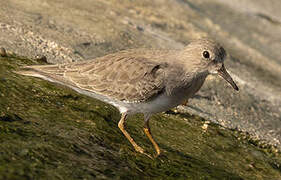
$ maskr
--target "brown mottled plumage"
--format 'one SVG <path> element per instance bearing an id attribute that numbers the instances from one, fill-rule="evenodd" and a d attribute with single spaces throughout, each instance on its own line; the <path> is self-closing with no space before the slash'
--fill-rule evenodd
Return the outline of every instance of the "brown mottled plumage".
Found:
<path id="1" fill-rule="evenodd" d="M 224 78 L 238 91 L 238 88 L 225 69 L 223 63 L 226 54 L 224 48 L 212 40 L 206 39 L 201 39 L 192 42 L 182 50 L 148 50 L 142 49 L 122 51 L 88 61 L 64 64 L 29 66 L 24 67 L 16 73 L 25 75 L 38 77 L 68 86 L 81 93 L 101 100 L 116 106 L 122 114 L 121 120 L 119 122 L 118 126 L 134 147 L 136 151 L 144 153 L 143 149 L 137 145 L 124 128 L 124 122 L 128 114 L 143 113 L 145 117 L 145 132 L 157 151 L 157 155 L 161 154 L 157 144 L 152 137 L 149 126 L 149 118 L 151 114 L 167 110 L 180 104 L 185 102 L 199 90 L 209 74 L 218 74 Z"/>

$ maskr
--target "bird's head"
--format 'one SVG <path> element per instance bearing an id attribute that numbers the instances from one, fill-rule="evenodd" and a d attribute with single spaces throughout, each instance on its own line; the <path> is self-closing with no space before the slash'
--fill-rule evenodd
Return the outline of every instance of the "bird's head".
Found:
<path id="1" fill-rule="evenodd" d="M 234 89 L 238 91 L 239 90 L 238 86 L 235 83 L 232 78 L 226 70 L 224 64 L 224 60 L 226 56 L 226 53 L 223 47 L 214 41 L 209 39 L 200 39 L 190 43 L 183 51 L 182 57 L 186 57 L 186 61 L 185 64 L 187 68 L 191 68 L 195 70 L 195 71 L 204 72 L 208 74 L 217 74 L 225 79 Z"/>

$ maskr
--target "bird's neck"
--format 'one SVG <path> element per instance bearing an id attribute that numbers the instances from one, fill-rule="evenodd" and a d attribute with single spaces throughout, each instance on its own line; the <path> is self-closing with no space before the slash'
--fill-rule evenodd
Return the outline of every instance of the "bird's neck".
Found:
<path id="1" fill-rule="evenodd" d="M 168 95 L 171 95 L 180 91 L 188 91 L 192 94 L 193 94 L 199 90 L 203 84 L 205 80 L 208 75 L 207 71 L 203 71 L 203 72 L 198 71 L 186 72 L 182 71 L 182 73 L 180 73 L 181 70 L 178 71 L 178 72 L 174 74 L 170 74 L 169 78 L 167 82 L 166 88 Z"/>
<path id="2" fill-rule="evenodd" d="M 206 70 L 202 70 L 194 68 L 194 69 L 187 71 L 181 76 L 183 77 L 181 77 L 183 82 L 186 82 L 183 84 L 187 84 L 187 86 L 189 82 L 190 83 L 192 81 L 196 81 L 200 79 L 204 79 L 205 81 L 205 79 L 209 74 L 210 73 Z"/>

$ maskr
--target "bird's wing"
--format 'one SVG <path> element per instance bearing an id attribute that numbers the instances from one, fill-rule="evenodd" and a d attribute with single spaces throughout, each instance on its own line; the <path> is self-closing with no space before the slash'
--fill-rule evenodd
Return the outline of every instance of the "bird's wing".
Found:
<path id="1" fill-rule="evenodd" d="M 46 77 L 43 79 L 50 79 L 74 87 L 78 87 L 85 90 L 97 93 L 102 95 L 111 97 L 121 101 L 138 102 L 146 101 L 160 93 L 164 88 L 165 68 L 167 68 L 167 64 L 149 61 L 145 58 L 137 57 L 136 58 L 113 54 L 89 61 L 75 63 L 54 65 L 30 66 L 24 68 L 29 69 L 34 73 L 28 74 L 28 70 L 23 73 L 25 71 L 19 72 L 21 74 L 40 77 L 41 76 Z"/>

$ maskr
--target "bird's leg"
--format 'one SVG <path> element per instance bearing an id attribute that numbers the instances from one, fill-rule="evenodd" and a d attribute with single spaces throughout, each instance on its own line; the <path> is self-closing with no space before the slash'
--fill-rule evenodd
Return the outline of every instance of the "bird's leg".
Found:
<path id="1" fill-rule="evenodd" d="M 149 123 L 150 115 L 144 115 L 145 120 L 144 131 L 146 135 L 149 139 L 153 145 L 155 149 L 157 154 L 156 153 L 156 157 L 160 155 L 160 149 L 158 145 L 154 139 L 153 138 L 150 130 Z"/>
<path id="2" fill-rule="evenodd" d="M 133 139 L 125 129 L 125 128 L 124 124 L 127 117 L 127 114 L 126 113 L 122 113 L 121 116 L 121 118 L 118 124 L 119 129 L 120 129 L 125 136 L 130 142 L 133 146 L 136 151 L 144 154 L 144 150 L 139 146 L 136 143 Z"/>

